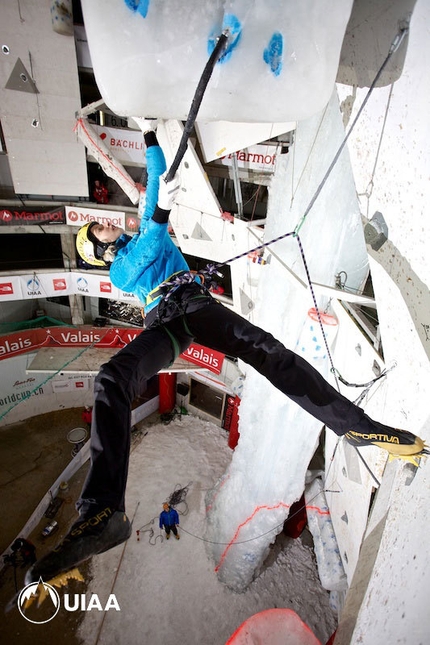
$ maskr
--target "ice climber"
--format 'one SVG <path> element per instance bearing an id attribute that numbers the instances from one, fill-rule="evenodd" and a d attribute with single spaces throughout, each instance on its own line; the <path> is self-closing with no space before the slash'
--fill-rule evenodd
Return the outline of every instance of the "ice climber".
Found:
<path id="1" fill-rule="evenodd" d="M 124 231 L 109 224 L 90 223 L 81 228 L 77 236 L 77 251 L 84 261 L 94 266 L 110 266 L 110 279 L 115 286 L 138 297 L 145 309 L 145 330 L 101 367 L 95 379 L 92 429 L 91 434 L 91 463 L 88 475 L 76 505 L 79 517 L 56 548 L 42 557 L 27 571 L 25 584 L 36 581 L 41 577 L 46 581 L 60 573 L 70 570 L 84 561 L 127 540 L 131 533 L 131 524 L 125 513 L 125 499 L 130 443 L 131 403 L 144 388 L 146 381 L 173 362 L 193 341 L 229 356 L 236 357 L 253 367 L 276 387 L 310 414 L 355 446 L 376 445 L 394 455 L 409 459 L 419 457 L 426 452 L 423 440 L 408 431 L 395 429 L 372 420 L 362 410 L 340 394 L 307 362 L 266 332 L 223 305 L 212 296 L 200 277 L 191 273 L 183 256 L 170 237 L 168 231 L 168 217 L 180 187 L 177 176 L 167 184 L 161 176 L 166 170 L 165 160 L 154 131 L 145 132 L 148 179 L 145 206 L 138 233 L 131 238 Z"/>

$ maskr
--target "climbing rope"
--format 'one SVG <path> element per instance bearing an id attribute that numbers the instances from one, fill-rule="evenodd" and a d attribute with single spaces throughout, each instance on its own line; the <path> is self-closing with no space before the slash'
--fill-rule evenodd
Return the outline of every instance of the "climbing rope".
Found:
<path id="1" fill-rule="evenodd" d="M 360 107 L 354 120 L 335 154 L 333 159 L 297 225 L 294 230 L 276 237 L 253 248 L 237 255 L 223 262 L 215 263 L 209 263 L 203 272 L 211 277 L 215 275 L 222 276 L 219 270 L 225 265 L 244 257 L 254 252 L 260 251 L 276 242 L 291 236 L 295 237 L 298 243 L 309 287 L 319 323 L 332 372 L 334 376 L 337 388 L 339 391 L 338 373 L 335 368 L 327 340 L 311 279 L 305 255 L 299 234 L 300 230 L 316 201 L 335 166 L 369 99 L 382 73 L 393 54 L 397 51 L 408 31 L 408 26 L 402 26 L 392 42 L 388 53 L 376 75 Z M 358 450 L 355 450 L 374 480 L 379 484 L 376 478 Z M 379 377 L 368 384 L 366 384 L 367 390 L 380 378 L 385 377 L 388 372 L 386 369 Z"/>
<path id="2" fill-rule="evenodd" d="M 374 183 L 374 178 L 381 148 L 386 124 L 387 120 L 392 97 L 394 86 L 392 83 L 390 90 L 385 109 L 384 117 L 376 153 L 373 167 L 370 179 L 366 188 L 365 192 L 358 195 L 359 197 L 363 196 L 367 199 L 366 216 L 369 220 L 369 215 L 370 199 L 373 191 Z"/>
<path id="3" fill-rule="evenodd" d="M 315 192 L 315 193 L 295 229 L 297 235 L 319 195 L 327 180 L 338 160 L 354 128 L 362 114 L 363 110 L 373 91 L 382 73 L 392 56 L 398 49 L 409 29 L 406 25 L 401 27 L 392 42 L 388 53 L 385 59 L 377 73 L 361 105 L 353 122 L 338 149 L 329 167 Z"/>

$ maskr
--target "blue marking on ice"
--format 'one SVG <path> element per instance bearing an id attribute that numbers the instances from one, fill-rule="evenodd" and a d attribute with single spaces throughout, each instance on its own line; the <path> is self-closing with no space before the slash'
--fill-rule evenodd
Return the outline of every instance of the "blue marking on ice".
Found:
<path id="1" fill-rule="evenodd" d="M 128 8 L 135 12 L 137 11 L 144 18 L 146 18 L 149 6 L 150 0 L 123 0 Z"/>
<path id="2" fill-rule="evenodd" d="M 242 31 L 242 26 L 238 18 L 232 14 L 225 14 L 223 20 L 222 31 L 227 29 L 229 33 L 228 40 L 226 48 L 220 57 L 217 62 L 222 63 L 227 62 L 231 57 L 233 51 L 237 46 L 240 40 Z M 213 30 L 208 40 L 207 50 L 209 55 L 211 55 L 216 46 L 217 40 L 220 34 L 218 30 L 217 31 Z"/>
<path id="3" fill-rule="evenodd" d="M 263 57 L 264 60 L 270 67 L 271 72 L 278 77 L 282 70 L 283 48 L 283 37 L 281 33 L 275 32 L 272 36 L 269 42 L 268 47 L 264 50 Z"/>

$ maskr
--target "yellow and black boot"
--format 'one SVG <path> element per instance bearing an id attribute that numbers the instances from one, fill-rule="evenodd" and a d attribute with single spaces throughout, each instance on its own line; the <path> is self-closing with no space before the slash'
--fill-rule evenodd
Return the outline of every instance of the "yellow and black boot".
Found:
<path id="1" fill-rule="evenodd" d="M 357 447 L 373 445 L 383 449 L 389 452 L 391 458 L 399 458 L 419 466 L 419 459 L 424 456 L 430 454 L 429 450 L 423 440 L 419 437 L 405 430 L 382 427 L 374 433 L 362 433 L 357 431 L 351 430 L 345 434 L 346 441 L 352 445 Z"/>

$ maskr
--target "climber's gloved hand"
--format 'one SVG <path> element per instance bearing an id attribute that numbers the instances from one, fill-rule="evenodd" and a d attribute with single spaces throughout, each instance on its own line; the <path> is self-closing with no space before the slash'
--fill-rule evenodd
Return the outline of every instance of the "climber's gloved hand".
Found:
<path id="1" fill-rule="evenodd" d="M 176 173 L 171 181 L 166 183 L 165 180 L 166 173 L 164 173 L 160 178 L 158 198 L 158 207 L 164 210 L 170 211 L 174 204 L 178 193 L 180 189 L 180 176 Z"/>

